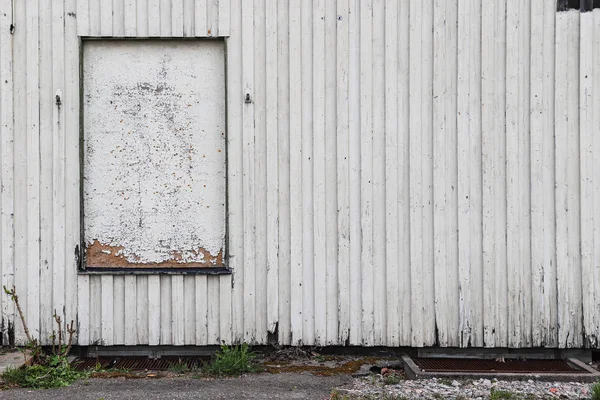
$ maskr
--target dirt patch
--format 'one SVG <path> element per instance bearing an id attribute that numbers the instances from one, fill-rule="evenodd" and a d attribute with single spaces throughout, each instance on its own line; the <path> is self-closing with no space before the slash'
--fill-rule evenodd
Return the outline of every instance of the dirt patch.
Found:
<path id="1" fill-rule="evenodd" d="M 363 365 L 374 365 L 379 359 L 373 357 L 369 357 L 349 359 L 345 357 L 327 356 L 320 356 L 313 359 L 302 361 L 303 360 L 283 361 L 264 361 L 262 364 L 267 372 L 276 374 L 281 373 L 296 373 L 307 372 L 317 376 L 326 376 L 345 375 L 357 373 Z"/>

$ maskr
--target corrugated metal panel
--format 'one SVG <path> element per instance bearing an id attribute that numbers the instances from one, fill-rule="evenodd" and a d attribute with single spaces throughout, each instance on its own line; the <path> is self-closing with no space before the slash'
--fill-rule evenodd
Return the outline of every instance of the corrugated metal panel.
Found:
<path id="1" fill-rule="evenodd" d="M 15 1 L 15 35 L 10 34 L 11 14 L 0 15 L 0 116 L 2 167 L 1 284 L 17 285 L 30 327 L 44 343 L 49 336 L 54 308 L 66 319 L 78 318 L 79 344 L 212 344 L 245 341 L 263 344 L 276 328 L 280 344 L 336 344 L 410 346 L 597 347 L 600 334 L 600 194 L 600 148 L 594 134 L 600 130 L 600 46 L 600 13 L 556 12 L 551 1 L 349 0 L 302 2 L 267 0 L 126 0 L 122 2 L 90 0 Z M 79 238 L 79 36 L 207 36 L 227 36 L 228 166 L 230 276 L 77 275 L 75 253 Z M 3 336 L 7 341 L 6 321 L 14 321 L 14 306 L 2 295 Z M 3 10 L 10 10 L 10 0 L 0 0 Z M 23 332 L 17 322 L 17 340 L 23 342 Z"/>

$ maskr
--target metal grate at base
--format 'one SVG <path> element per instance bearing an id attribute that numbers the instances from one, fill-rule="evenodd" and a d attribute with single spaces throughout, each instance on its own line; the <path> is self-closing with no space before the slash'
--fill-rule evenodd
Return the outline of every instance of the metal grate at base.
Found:
<path id="1" fill-rule="evenodd" d="M 494 360 L 476 359 L 427 358 L 413 358 L 414 363 L 424 372 L 446 372 L 469 373 L 527 373 L 544 374 L 557 373 L 586 374 L 589 372 L 580 369 L 576 369 L 566 362 L 562 360 L 529 360 L 507 359 L 503 362 Z"/>
<path id="2" fill-rule="evenodd" d="M 95 369 L 102 370 L 114 369 L 118 370 L 139 371 L 151 370 L 152 371 L 159 371 L 170 370 L 175 368 L 180 369 L 191 369 L 200 367 L 209 361 L 211 357 L 165 357 L 156 359 L 152 359 L 147 357 L 103 357 L 93 358 L 79 358 L 70 363 L 76 370 L 91 370 Z"/>

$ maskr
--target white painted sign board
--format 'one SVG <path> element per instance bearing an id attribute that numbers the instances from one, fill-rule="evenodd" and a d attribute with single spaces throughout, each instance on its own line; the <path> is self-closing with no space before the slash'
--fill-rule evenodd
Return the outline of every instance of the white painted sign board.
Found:
<path id="1" fill-rule="evenodd" d="M 225 245 L 225 145 L 225 54 L 223 41 L 213 40 L 90 40 L 83 43 L 83 91 L 84 179 L 83 183 L 84 233 L 87 268 L 195 268 L 224 266 Z"/>

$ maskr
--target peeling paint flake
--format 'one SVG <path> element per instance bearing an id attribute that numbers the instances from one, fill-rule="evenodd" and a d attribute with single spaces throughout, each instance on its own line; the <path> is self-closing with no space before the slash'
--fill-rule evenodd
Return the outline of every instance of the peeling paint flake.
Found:
<path id="1" fill-rule="evenodd" d="M 225 87 L 223 42 L 214 41 L 149 41 L 84 41 L 84 197 L 86 257 L 88 267 L 105 268 L 196 268 L 222 266 L 225 243 L 225 154 L 221 151 L 225 146 Z"/>

